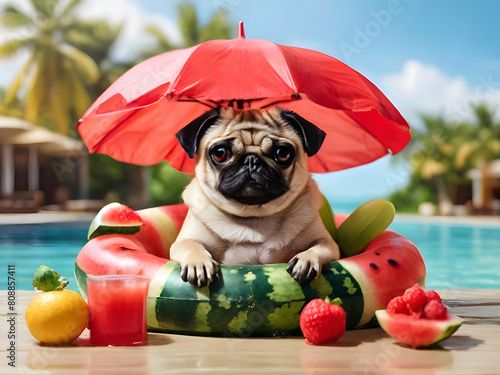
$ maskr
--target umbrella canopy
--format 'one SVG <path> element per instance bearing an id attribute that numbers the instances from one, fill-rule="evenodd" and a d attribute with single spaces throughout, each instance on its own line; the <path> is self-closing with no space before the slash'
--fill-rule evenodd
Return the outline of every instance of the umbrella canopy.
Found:
<path id="1" fill-rule="evenodd" d="M 263 40 L 246 39 L 241 22 L 237 39 L 208 41 L 193 47 L 160 54 L 133 67 L 108 88 L 86 112 L 76 126 L 90 152 L 105 153 L 120 161 L 143 165 L 154 165 L 166 159 L 177 169 L 186 172 L 194 171 L 194 162 L 187 156 L 175 137 L 176 132 L 210 109 L 218 106 L 244 108 L 270 108 L 278 106 L 295 112 L 328 133 L 322 149 L 308 161 L 311 172 L 330 172 L 369 163 L 389 153 L 396 154 L 410 141 L 409 126 L 397 110 L 375 85 L 359 73 L 334 58 L 316 51 L 276 44 Z"/>

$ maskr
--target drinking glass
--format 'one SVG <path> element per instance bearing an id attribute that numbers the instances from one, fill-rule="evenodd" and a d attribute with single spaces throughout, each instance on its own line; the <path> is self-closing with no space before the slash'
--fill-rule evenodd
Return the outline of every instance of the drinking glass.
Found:
<path id="1" fill-rule="evenodd" d="M 148 289 L 148 277 L 132 275 L 111 275 L 97 276 L 87 275 L 87 293 L 90 318 L 90 340 L 92 346 L 127 346 L 142 345 L 147 342 L 146 301 Z"/>

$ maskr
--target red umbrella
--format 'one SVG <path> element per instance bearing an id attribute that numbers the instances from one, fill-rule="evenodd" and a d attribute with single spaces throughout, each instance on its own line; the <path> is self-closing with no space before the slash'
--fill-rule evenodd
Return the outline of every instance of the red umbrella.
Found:
<path id="1" fill-rule="evenodd" d="M 86 112 L 77 125 L 79 133 L 91 152 L 105 153 L 120 161 L 142 165 L 154 165 L 165 159 L 176 169 L 186 172 L 194 171 L 194 162 L 187 156 L 175 137 L 176 132 L 213 107 L 270 108 L 277 106 L 293 111 L 328 133 L 322 149 L 308 160 L 311 172 L 330 172 L 369 163 L 389 153 L 395 154 L 405 147 L 410 139 L 409 126 L 397 110 L 378 88 L 362 75 L 336 59 L 317 51 L 280 45 L 263 40 L 246 39 L 241 22 L 238 37 L 233 40 L 211 40 L 190 48 L 167 52 L 151 58 L 130 69 L 107 89 Z"/>

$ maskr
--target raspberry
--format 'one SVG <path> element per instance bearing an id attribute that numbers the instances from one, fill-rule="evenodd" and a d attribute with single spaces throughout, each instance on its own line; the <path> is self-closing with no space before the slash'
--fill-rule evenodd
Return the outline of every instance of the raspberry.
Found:
<path id="1" fill-rule="evenodd" d="M 433 290 L 427 290 L 426 292 L 425 290 L 426 300 L 426 304 L 432 300 L 436 300 L 441 303 L 442 302 L 441 298 L 438 293 Z"/>
<path id="2" fill-rule="evenodd" d="M 441 320 L 446 319 L 447 315 L 447 310 L 445 306 L 439 301 L 435 299 L 431 300 L 425 305 L 424 310 L 424 316 L 428 319 L 437 320 Z"/>
<path id="3" fill-rule="evenodd" d="M 410 313 L 405 302 L 403 300 L 402 296 L 399 296 L 392 299 L 387 306 L 387 312 L 391 314 L 402 314 L 409 315 Z"/>
<path id="4" fill-rule="evenodd" d="M 306 339 L 306 343 L 319 344 L 329 341 L 335 342 L 339 340 L 341 336 L 345 333 L 346 327 L 346 314 L 342 307 L 334 304 L 330 304 L 320 299 L 314 299 L 305 306 L 300 316 L 300 327 Z"/>
<path id="5" fill-rule="evenodd" d="M 411 316 L 416 319 L 420 319 L 423 318 L 424 315 L 423 308 L 419 309 L 420 310 L 410 312 L 410 316 Z"/>
<path id="6" fill-rule="evenodd" d="M 415 312 L 417 313 L 421 311 L 424 306 L 426 302 L 426 297 L 425 293 L 421 287 L 416 283 L 414 286 L 406 290 L 402 298 L 406 304 L 410 313 Z"/>

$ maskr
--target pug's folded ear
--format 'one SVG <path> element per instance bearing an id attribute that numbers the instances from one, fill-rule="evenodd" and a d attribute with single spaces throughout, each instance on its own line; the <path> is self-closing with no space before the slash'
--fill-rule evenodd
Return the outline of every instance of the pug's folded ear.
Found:
<path id="1" fill-rule="evenodd" d="M 201 139 L 206 132 L 216 121 L 219 117 L 220 111 L 220 107 L 218 107 L 204 113 L 204 114 L 194 120 L 176 133 L 176 137 L 183 148 L 186 152 L 189 158 L 193 158 L 196 154 Z"/>
<path id="2" fill-rule="evenodd" d="M 326 133 L 315 125 L 305 119 L 292 111 L 282 110 L 281 117 L 286 121 L 295 129 L 301 138 L 304 148 L 308 156 L 312 156 L 316 154 L 319 150 L 326 136 Z"/>

